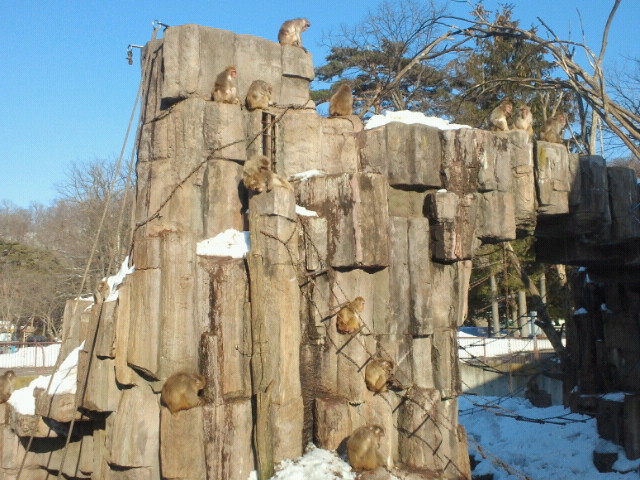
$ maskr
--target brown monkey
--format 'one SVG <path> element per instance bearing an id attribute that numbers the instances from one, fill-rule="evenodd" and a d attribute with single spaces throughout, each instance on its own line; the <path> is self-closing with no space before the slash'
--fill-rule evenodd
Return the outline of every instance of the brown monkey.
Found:
<path id="1" fill-rule="evenodd" d="M 250 86 L 245 100 L 246 106 L 248 110 L 263 109 L 267 109 L 271 103 L 272 87 L 270 84 L 262 80 L 254 80 Z"/>
<path id="2" fill-rule="evenodd" d="M 303 48 L 306 52 L 302 44 L 301 37 L 301 33 L 305 31 L 310 26 L 310 22 L 305 18 L 296 18 L 284 22 L 281 27 L 278 34 L 278 40 L 281 45 L 291 45 Z"/>
<path id="3" fill-rule="evenodd" d="M 511 115 L 513 106 L 510 100 L 504 99 L 498 107 L 494 108 L 490 115 L 489 120 L 489 126 L 491 130 L 498 131 L 509 131 L 508 123 L 508 119 Z"/>
<path id="4" fill-rule="evenodd" d="M 236 80 L 237 72 L 235 66 L 230 65 L 225 68 L 225 70 L 218 74 L 212 94 L 212 99 L 217 102 L 233 104 L 240 103 L 237 94 L 237 78 Z"/>
<path id="5" fill-rule="evenodd" d="M 259 193 L 265 190 L 270 191 L 276 186 L 283 187 L 293 191 L 293 188 L 289 182 L 275 173 L 271 171 L 269 159 L 265 155 L 253 158 L 246 161 L 243 167 L 243 182 L 245 187 L 249 190 Z"/>
<path id="6" fill-rule="evenodd" d="M 202 404 L 202 400 L 198 395 L 198 391 L 202 390 L 206 384 L 206 380 L 202 375 L 185 372 L 177 372 L 169 377 L 165 382 L 162 388 L 161 395 L 161 401 L 173 414 L 181 410 L 186 410 Z"/>
<path id="7" fill-rule="evenodd" d="M 364 309 L 365 301 L 363 297 L 359 296 L 340 309 L 337 315 L 337 332 L 344 334 L 352 333 L 360 328 L 360 322 L 359 315 Z"/>
<path id="8" fill-rule="evenodd" d="M 391 375 L 393 368 L 393 362 L 389 360 L 379 359 L 372 359 L 367 365 L 365 369 L 365 382 L 368 389 L 373 392 L 378 393 L 387 392 L 389 383 L 392 381 Z"/>
<path id="9" fill-rule="evenodd" d="M 384 466 L 386 463 L 379 451 L 380 443 L 381 439 L 385 432 L 382 426 L 376 425 L 364 425 L 353 432 L 347 441 L 347 454 L 348 460 L 354 471 L 370 470 L 374 470 L 379 466 Z"/>
<path id="10" fill-rule="evenodd" d="M 7 370 L 4 374 L 0 376 L 0 404 L 6 402 L 10 397 L 14 390 L 13 383 L 16 377 L 16 373 L 12 370 Z"/>
<path id="11" fill-rule="evenodd" d="M 540 140 L 548 142 L 563 144 L 563 132 L 566 122 L 566 116 L 561 112 L 557 112 L 553 117 L 547 119 L 540 132 Z"/>
<path id="12" fill-rule="evenodd" d="M 353 96 L 351 88 L 349 84 L 343 83 L 337 90 L 331 98 L 330 103 L 329 112 L 330 116 L 343 116 L 352 114 Z"/>
<path id="13" fill-rule="evenodd" d="M 533 129 L 532 127 L 533 119 L 530 108 L 525 105 L 519 108 L 513 126 L 514 129 L 523 130 L 529 134 L 530 139 L 533 135 Z"/>

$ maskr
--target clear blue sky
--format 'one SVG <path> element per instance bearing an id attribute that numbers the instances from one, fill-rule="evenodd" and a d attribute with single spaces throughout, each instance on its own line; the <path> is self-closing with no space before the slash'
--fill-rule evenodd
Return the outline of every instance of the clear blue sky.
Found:
<path id="1" fill-rule="evenodd" d="M 303 35 L 304 44 L 311 51 L 316 67 L 322 63 L 327 52 L 321 45 L 322 35 L 342 24 L 353 25 L 363 19 L 369 10 L 375 9 L 377 2 L 328 0 L 316 2 L 238 0 L 234 2 L 143 0 L 133 2 L 84 0 L 48 1 L 21 0 L 1 0 L 0 5 L 0 91 L 6 95 L 0 122 L 0 200 L 7 200 L 20 207 L 27 207 L 34 202 L 48 205 L 57 195 L 55 185 L 62 182 L 70 162 L 80 163 L 98 158 L 115 158 L 119 155 L 139 82 L 139 52 L 135 51 L 133 67 L 128 65 L 125 58 L 128 43 L 143 44 L 151 37 L 153 19 L 157 19 L 169 25 L 195 23 L 275 40 L 282 20 L 301 16 L 309 18 L 312 25 Z M 586 42 L 599 49 L 601 33 L 613 0 L 511 0 L 515 5 L 515 17 L 521 20 L 521 26 L 530 26 L 539 15 L 564 38 L 570 30 L 573 39 L 580 41 L 581 36 L 576 8 L 580 9 L 588 33 Z M 640 0 L 623 0 L 613 24 L 607 55 L 609 64 L 623 65 L 623 55 L 640 57 L 640 44 L 637 39 L 640 28 Z M 449 2 L 452 14 L 466 15 L 470 8 L 463 2 Z M 496 1 L 488 0 L 484 3 L 490 9 L 495 7 Z"/>

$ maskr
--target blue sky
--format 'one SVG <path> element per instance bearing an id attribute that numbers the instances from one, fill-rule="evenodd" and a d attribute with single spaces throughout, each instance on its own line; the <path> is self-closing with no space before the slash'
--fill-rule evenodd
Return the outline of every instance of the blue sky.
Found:
<path id="1" fill-rule="evenodd" d="M 139 83 L 139 52 L 135 51 L 134 66 L 127 65 L 126 54 L 127 44 L 144 44 L 151 36 L 154 18 L 170 25 L 194 23 L 258 36 L 276 41 L 278 29 L 283 20 L 300 16 L 308 17 L 313 25 L 303 35 L 304 44 L 312 54 L 316 66 L 322 64 L 327 51 L 321 44 L 323 35 L 343 24 L 352 25 L 361 21 L 378 2 L 326 0 L 322 2 L 266 1 L 240 0 L 235 2 L 142 0 L 131 2 L 118 1 L 70 0 L 63 1 L 3 0 L 0 4 L 0 90 L 6 95 L 0 122 L 0 199 L 25 208 L 35 202 L 47 205 L 57 196 L 55 185 L 64 181 L 66 171 L 71 162 L 81 163 L 99 158 L 118 158 Z M 539 15 L 563 38 L 570 30 L 573 40 L 582 40 L 576 8 L 580 9 L 587 32 L 586 42 L 599 49 L 602 29 L 614 0 L 511 0 L 515 7 L 515 17 L 521 20 L 521 26 L 530 26 Z M 613 24 L 607 54 L 607 65 L 624 66 L 624 56 L 640 57 L 640 43 L 635 40 L 640 29 L 640 1 L 623 0 Z M 470 8 L 463 2 L 449 2 L 453 15 L 466 15 Z M 491 9 L 499 2 L 486 0 L 485 5 Z"/>

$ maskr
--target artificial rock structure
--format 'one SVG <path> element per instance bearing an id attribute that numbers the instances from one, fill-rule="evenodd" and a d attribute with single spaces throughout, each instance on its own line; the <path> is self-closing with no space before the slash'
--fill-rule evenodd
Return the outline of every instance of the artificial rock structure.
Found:
<path id="1" fill-rule="evenodd" d="M 64 354 L 85 341 L 79 360 L 77 395 L 38 395 L 35 416 L 20 416 L 3 406 L 2 471 L 9 476 L 18 470 L 29 434 L 36 437 L 21 478 L 42 478 L 60 468 L 68 422 L 76 420 L 62 471 L 69 478 L 126 479 L 244 479 L 264 461 L 299 457 L 308 441 L 326 449 L 338 449 L 354 428 L 374 422 L 385 427 L 382 452 L 396 475 L 417 478 L 470 478 L 465 431 L 457 422 L 458 376 L 456 330 L 464 321 L 473 250 L 482 242 L 498 242 L 533 233 L 539 213 L 549 218 L 569 215 L 572 187 L 580 163 L 562 146 L 538 142 L 535 155 L 525 132 L 496 134 L 475 129 L 441 131 L 427 126 L 395 123 L 365 131 L 358 117 L 322 118 L 309 101 L 309 84 L 313 77 L 311 58 L 304 50 L 253 37 L 192 25 L 167 28 L 164 38 L 147 44 L 143 61 L 145 90 L 137 168 L 137 196 L 133 259 L 135 270 L 120 287 L 118 300 L 96 304 L 86 301 L 70 302 L 65 317 Z M 254 79 L 271 82 L 276 105 L 267 112 L 248 112 L 238 104 L 218 104 L 209 98 L 217 74 L 229 64 L 237 65 L 241 99 Z M 242 165 L 250 156 L 268 154 L 277 172 L 286 177 L 316 168 L 325 174 L 292 181 L 296 192 L 281 188 L 250 196 L 241 184 Z M 207 379 L 202 405 L 173 415 L 158 401 L 164 380 L 177 370 L 200 371 Z M 249 230 L 252 244 L 245 260 L 198 255 L 197 244 L 228 229 Z M 393 360 L 402 392 L 371 393 L 364 384 L 364 367 L 376 355 Z M 366 299 L 362 329 L 350 336 L 337 333 L 335 315 L 341 305 L 359 295 Z M 296 203 L 318 215 L 296 215 Z"/>

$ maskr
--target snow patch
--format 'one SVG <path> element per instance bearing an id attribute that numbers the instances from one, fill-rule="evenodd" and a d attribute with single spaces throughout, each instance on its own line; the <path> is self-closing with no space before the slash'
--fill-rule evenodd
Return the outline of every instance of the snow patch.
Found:
<path id="1" fill-rule="evenodd" d="M 382 115 L 374 115 L 367 120 L 364 129 L 371 129 L 383 126 L 391 122 L 399 122 L 407 124 L 421 124 L 437 128 L 441 130 L 455 130 L 463 128 L 472 128 L 470 126 L 450 123 L 448 120 L 437 117 L 429 117 L 420 112 L 403 110 L 401 111 L 384 111 Z"/>
<path id="2" fill-rule="evenodd" d="M 289 181 L 290 180 L 304 181 L 317 176 L 327 176 L 326 172 L 315 169 L 311 170 L 305 171 L 300 173 L 294 174 L 289 177 Z"/>
<path id="3" fill-rule="evenodd" d="M 309 210 L 304 207 L 297 205 L 296 204 L 295 210 L 296 214 L 301 216 L 314 217 L 318 217 L 318 216 L 317 212 Z"/>
<path id="4" fill-rule="evenodd" d="M 106 280 L 109 287 L 110 292 L 108 296 L 104 301 L 113 301 L 117 300 L 118 296 L 118 291 L 119 287 L 122 283 L 127 275 L 132 274 L 135 270 L 135 266 L 128 267 L 129 257 L 127 256 L 121 265 L 119 272 L 115 275 L 111 276 Z"/>
<path id="5" fill-rule="evenodd" d="M 241 232 L 234 229 L 228 229 L 212 238 L 210 238 L 197 243 L 197 255 L 205 256 L 229 257 L 238 259 L 245 257 L 249 250 L 250 245 L 249 238 L 249 232 Z"/>

